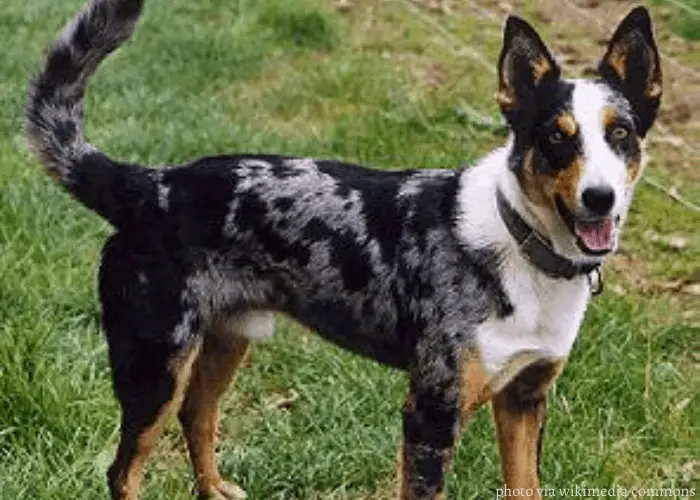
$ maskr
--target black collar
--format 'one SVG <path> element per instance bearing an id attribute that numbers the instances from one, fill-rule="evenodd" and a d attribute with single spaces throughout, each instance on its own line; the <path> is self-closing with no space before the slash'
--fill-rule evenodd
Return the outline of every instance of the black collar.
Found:
<path id="1" fill-rule="evenodd" d="M 508 230 L 518 244 L 519 248 L 533 265 L 552 278 L 560 278 L 571 279 L 576 276 L 583 275 L 589 275 L 595 271 L 597 272 L 600 265 L 599 263 L 576 263 L 555 252 L 550 241 L 529 225 L 508 202 L 500 189 L 497 189 L 497 202 L 500 215 Z M 601 283 L 599 272 L 597 277 L 600 287 Z M 591 282 L 591 289 L 595 288 Z M 590 275 L 588 280 L 592 282 Z"/>

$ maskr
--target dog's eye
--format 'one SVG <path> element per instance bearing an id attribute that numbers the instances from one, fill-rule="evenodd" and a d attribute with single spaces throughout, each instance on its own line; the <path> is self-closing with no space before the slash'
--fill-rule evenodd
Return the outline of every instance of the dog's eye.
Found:
<path id="1" fill-rule="evenodd" d="M 611 134 L 613 139 L 617 140 L 621 140 L 626 138 L 629 134 L 629 132 L 627 128 L 620 126 L 618 126 L 613 129 Z"/>
<path id="2" fill-rule="evenodd" d="M 561 143 L 565 140 L 565 136 L 562 132 L 558 131 L 554 131 L 556 132 L 551 133 L 548 137 L 549 142 L 553 144 L 557 144 Z"/>

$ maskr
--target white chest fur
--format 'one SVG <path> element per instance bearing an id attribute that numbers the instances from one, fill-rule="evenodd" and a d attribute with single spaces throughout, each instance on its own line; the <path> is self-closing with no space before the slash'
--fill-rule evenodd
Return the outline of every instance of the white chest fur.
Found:
<path id="1" fill-rule="evenodd" d="M 568 356 L 578 333 L 590 294 L 586 276 L 581 276 L 570 280 L 549 278 L 526 260 L 499 216 L 496 204 L 496 190 L 501 189 L 512 203 L 518 200 L 518 185 L 513 174 L 506 165 L 511 144 L 510 139 L 508 145 L 484 158 L 479 164 L 463 173 L 458 203 L 457 227 L 461 238 L 472 246 L 482 246 L 500 249 L 503 257 L 502 266 L 499 271 L 504 289 L 514 307 L 514 313 L 505 318 L 490 317 L 477 328 L 475 339 L 480 358 L 492 392 L 497 392 L 523 368 L 533 362 L 541 360 L 562 361 Z"/>
<path id="2" fill-rule="evenodd" d="M 514 313 L 503 319 L 492 316 L 479 326 L 476 333 L 476 341 L 483 368 L 489 378 L 492 391 L 497 392 L 524 367 L 533 362 L 543 360 L 559 361 L 567 358 L 577 336 L 589 297 L 589 289 L 585 276 L 567 280 L 553 280 L 532 269 L 521 255 L 511 255 L 507 260 L 503 269 L 504 288 L 514 307 Z"/>

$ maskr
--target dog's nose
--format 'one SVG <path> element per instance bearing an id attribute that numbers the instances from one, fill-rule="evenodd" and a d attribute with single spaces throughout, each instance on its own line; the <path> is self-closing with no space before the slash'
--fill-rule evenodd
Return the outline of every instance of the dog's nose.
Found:
<path id="1" fill-rule="evenodd" d="M 597 186 L 585 189 L 582 194 L 583 205 L 591 212 L 599 216 L 607 215 L 613 207 L 615 200 L 615 192 L 610 186 Z"/>

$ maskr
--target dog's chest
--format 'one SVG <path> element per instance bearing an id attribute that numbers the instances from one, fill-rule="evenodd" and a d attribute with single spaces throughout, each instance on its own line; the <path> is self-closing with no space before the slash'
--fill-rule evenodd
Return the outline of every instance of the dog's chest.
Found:
<path id="1" fill-rule="evenodd" d="M 579 330 L 589 297 L 588 285 L 585 277 L 570 280 L 554 280 L 521 272 L 505 273 L 504 288 L 514 307 L 513 314 L 504 318 L 490 317 L 477 328 L 476 341 L 483 367 L 491 382 L 491 389 L 495 392 L 505 385 L 524 367 L 534 362 L 546 360 L 554 362 L 566 359 L 570 352 Z"/>

